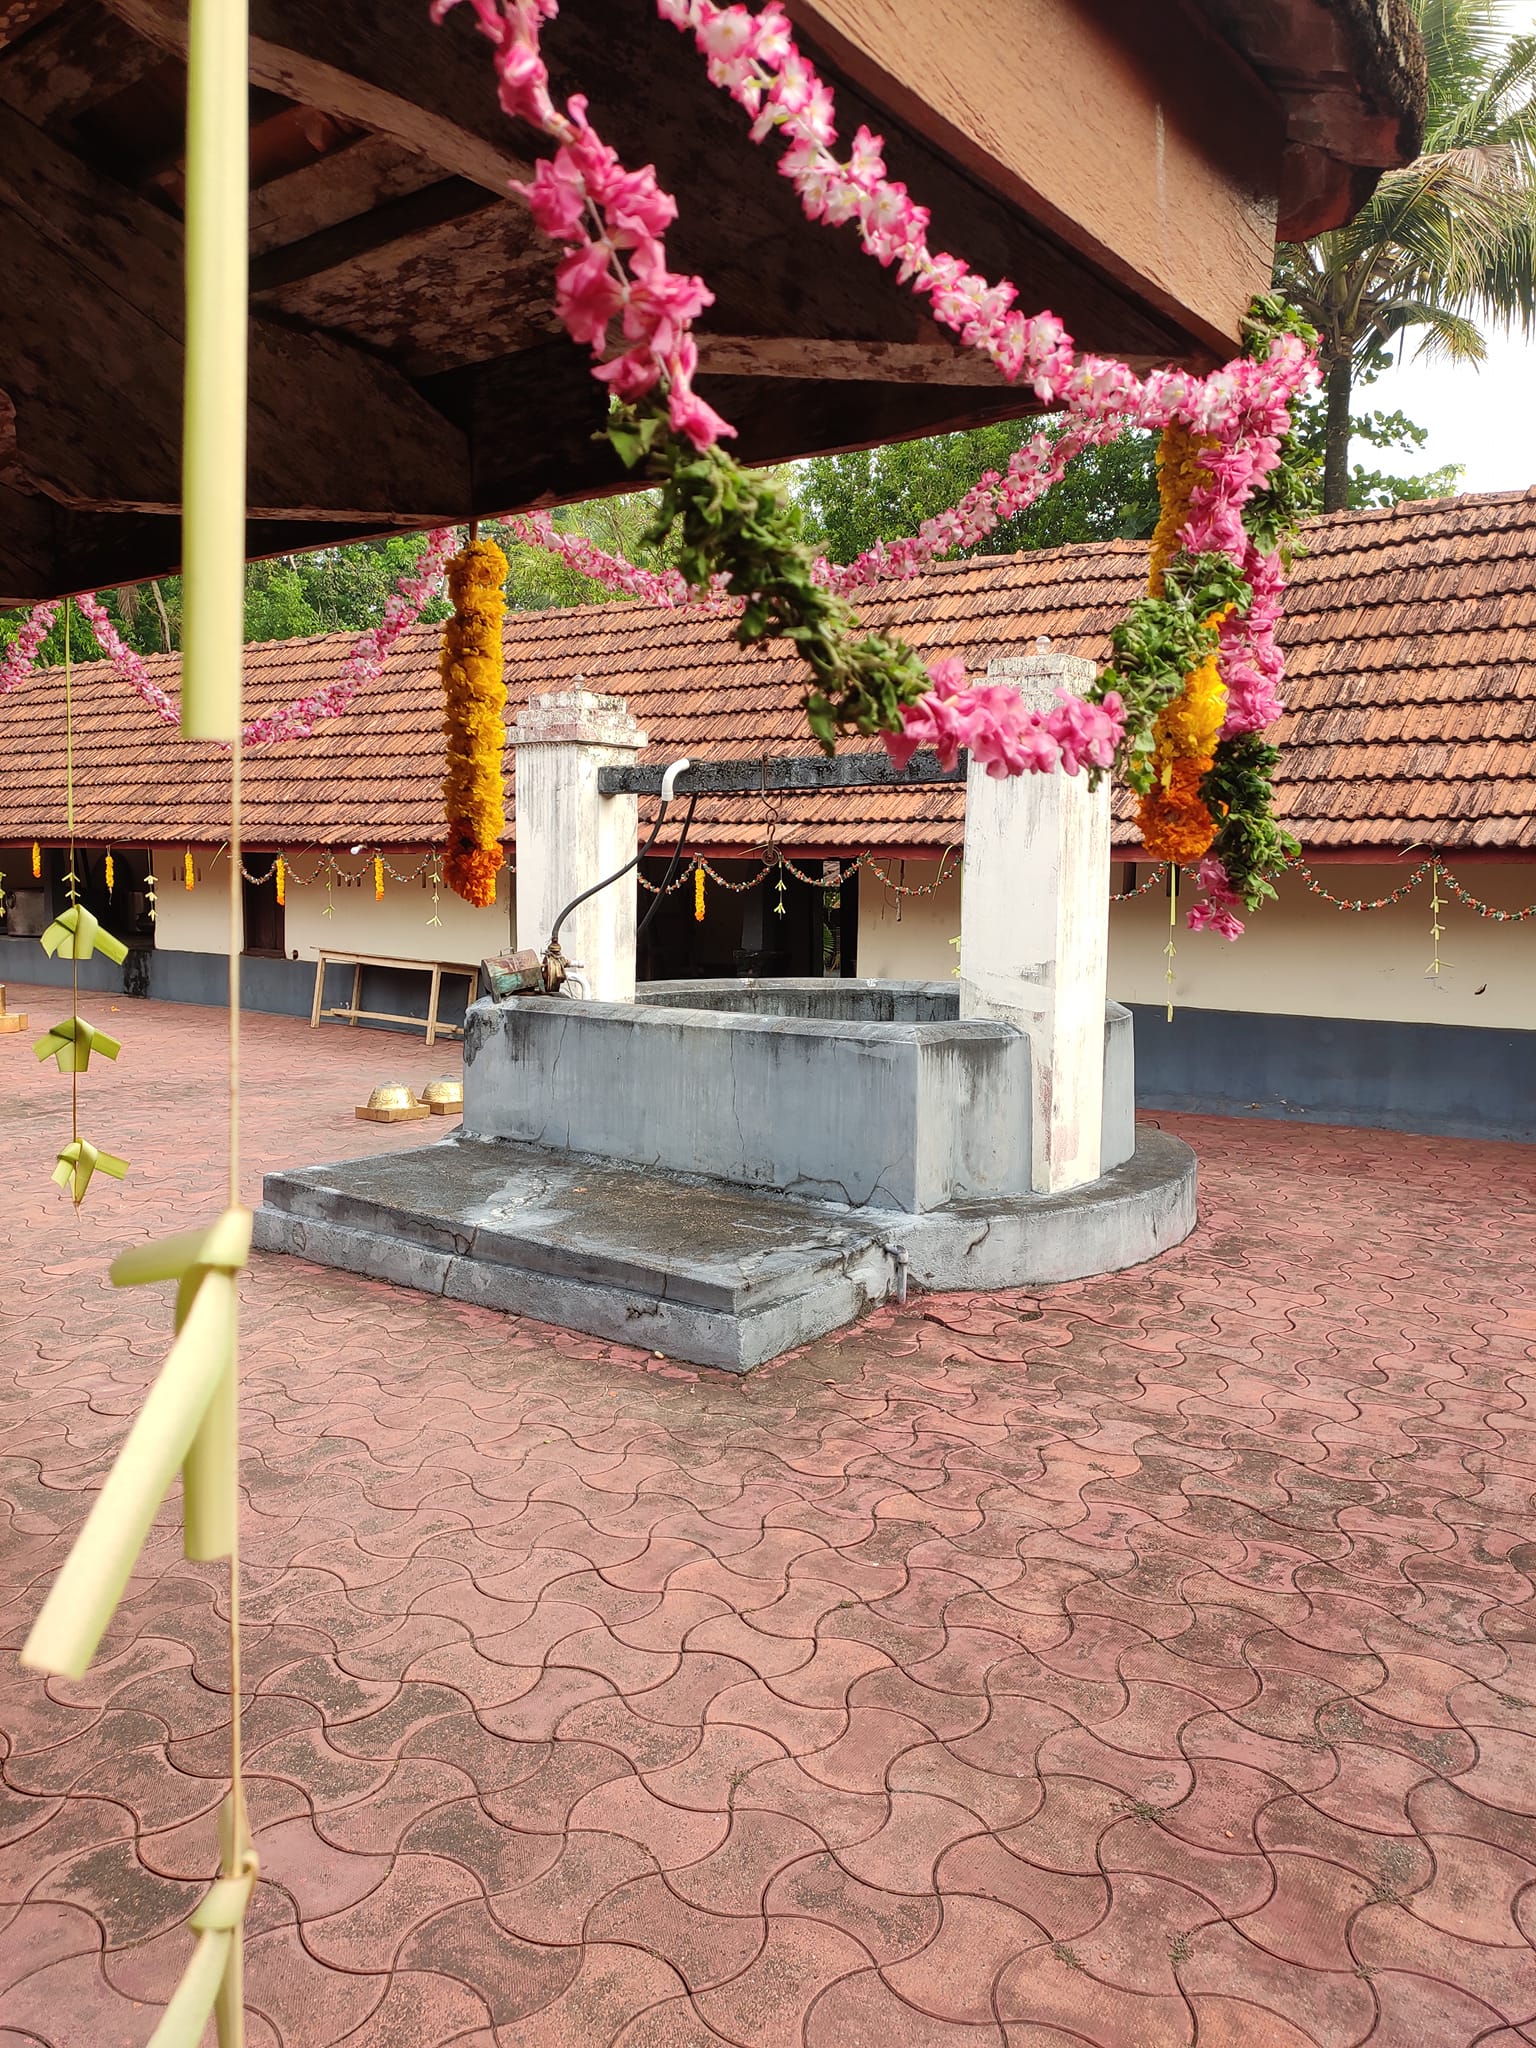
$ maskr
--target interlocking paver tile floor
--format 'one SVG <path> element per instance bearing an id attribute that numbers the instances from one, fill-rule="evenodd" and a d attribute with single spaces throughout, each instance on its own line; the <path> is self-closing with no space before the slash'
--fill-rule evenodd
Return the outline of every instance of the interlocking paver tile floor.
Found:
<path id="1" fill-rule="evenodd" d="M 1186 1246 L 1135 1273 L 1031 1296 L 917 1297 L 744 1382 L 303 1265 L 258 1258 L 244 1285 L 246 1754 L 263 1871 L 249 1926 L 252 2048 L 716 2048 L 1511 2048 L 1536 2041 L 1536 1158 L 1526 1149 L 1291 1126 L 1174 1119 L 1202 1155 L 1202 1225 Z M 0 1690 L 0 2048 L 136 2048 L 188 1949 L 182 1923 L 207 1877 L 228 1736 L 219 1571 L 182 1562 L 167 1511 L 88 1677 L 46 1686 L 5 1658 Z M 221 1021 L 208 1010 L 120 1002 L 121 1063 L 83 1078 L 87 1133 L 132 1157 L 129 1183 L 94 1188 L 79 1224 L 47 1177 L 68 1118 L 67 1087 L 18 1040 L 0 1040 L 3 1290 L 1 1625 L 15 1648 L 167 1343 L 168 1304 L 105 1285 L 107 1255 L 219 1207 Z M 424 1141 L 436 1128 L 362 1126 L 350 1112 L 375 1080 L 430 1078 L 458 1057 L 400 1037 L 247 1019 L 247 1182 L 263 1168 Z M 50 1020 L 59 996 L 29 991 L 34 1019 Z"/>

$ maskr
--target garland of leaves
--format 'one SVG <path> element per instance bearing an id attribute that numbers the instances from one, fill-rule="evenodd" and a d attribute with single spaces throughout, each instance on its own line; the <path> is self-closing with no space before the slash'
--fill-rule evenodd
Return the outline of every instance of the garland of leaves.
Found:
<path id="1" fill-rule="evenodd" d="M 816 558 L 801 536 L 798 514 L 776 487 L 746 472 L 716 444 L 699 449 L 672 429 L 664 406 L 618 407 L 605 432 L 628 468 L 645 462 L 649 480 L 660 487 L 660 505 L 648 539 L 659 541 L 677 526 L 680 540 L 678 571 L 689 585 L 707 591 L 718 577 L 728 595 L 744 603 L 735 638 L 744 645 L 779 636 L 794 644 L 816 679 L 803 701 L 811 731 L 826 752 L 833 752 L 838 733 L 851 730 L 865 736 L 900 730 L 902 707 L 916 703 L 930 687 L 929 673 L 920 658 L 899 639 L 863 631 L 849 603 L 816 580 Z"/>
<path id="2" fill-rule="evenodd" d="M 1115 766 L 1142 799 L 1139 816 L 1149 853 L 1184 864 L 1198 860 L 1205 900 L 1189 912 L 1188 925 L 1235 938 L 1244 930 L 1237 909 L 1255 910 L 1275 895 L 1273 880 L 1301 849 L 1273 815 L 1273 774 L 1280 755 L 1260 734 L 1282 708 L 1273 691 L 1281 670 L 1272 635 L 1285 578 L 1297 548 L 1296 523 L 1311 508 L 1310 461 L 1298 454 L 1289 431 L 1280 439 L 1277 464 L 1243 507 L 1244 559 L 1224 553 L 1191 554 L 1182 548 L 1194 470 L 1215 460 L 1210 446 L 1170 427 L 1160 450 L 1159 483 L 1162 514 L 1152 548 L 1148 595 L 1136 601 L 1111 635 L 1112 659 L 1088 697 L 1098 700 L 1112 690 L 1124 706 L 1124 730 Z M 1245 324 L 1245 353 L 1254 361 L 1265 360 L 1280 337 L 1293 334 L 1310 348 L 1317 335 L 1281 298 L 1256 299 Z M 1219 738 L 1212 713 L 1218 689 L 1229 698 Z"/>

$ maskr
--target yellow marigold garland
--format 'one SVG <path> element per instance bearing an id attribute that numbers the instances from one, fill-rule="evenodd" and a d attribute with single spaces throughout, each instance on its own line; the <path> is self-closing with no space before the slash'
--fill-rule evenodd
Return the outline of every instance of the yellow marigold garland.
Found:
<path id="1" fill-rule="evenodd" d="M 1181 692 L 1163 707 L 1153 726 L 1155 783 L 1138 805 L 1138 823 L 1146 851 L 1155 858 L 1188 865 L 1206 854 L 1216 833 L 1216 821 L 1201 795 L 1201 786 L 1211 767 L 1226 711 L 1226 690 L 1213 649 L 1185 678 Z M 1165 429 L 1157 453 L 1160 514 L 1150 551 L 1148 592 L 1154 598 L 1164 594 L 1166 568 L 1180 550 L 1180 534 L 1188 519 L 1191 493 L 1202 476 L 1201 452 L 1215 443 L 1213 437 L 1197 437 L 1177 422 Z M 1205 623 L 1219 625 L 1224 612 Z"/>
<path id="2" fill-rule="evenodd" d="M 109 897 L 115 892 L 115 867 L 113 854 L 109 849 L 105 858 L 105 884 Z"/>
<path id="3" fill-rule="evenodd" d="M 703 922 L 705 918 L 705 874 L 702 865 L 696 865 L 694 877 L 695 884 L 694 917 L 696 922 Z"/>
<path id="4" fill-rule="evenodd" d="M 31 871 L 34 879 L 41 879 L 41 851 L 39 843 L 34 841 L 31 850 Z"/>
<path id="5" fill-rule="evenodd" d="M 184 887 L 187 892 L 191 892 L 195 885 L 195 874 L 192 854 L 189 848 L 184 853 Z"/>
<path id="6" fill-rule="evenodd" d="M 381 856 L 375 855 L 373 863 L 374 892 L 376 901 L 383 901 L 385 892 L 384 864 Z"/>
<path id="7" fill-rule="evenodd" d="M 286 897 L 286 865 L 283 857 L 280 853 L 276 860 L 275 878 L 276 882 L 276 901 L 280 907 L 285 905 Z"/>
<path id="8" fill-rule="evenodd" d="M 1165 573 L 1169 564 L 1181 550 L 1180 534 L 1188 521 L 1192 494 L 1205 471 L 1200 457 L 1205 450 L 1219 445 L 1216 436 L 1195 436 L 1181 422 L 1172 422 L 1163 430 L 1156 456 L 1160 511 L 1150 547 L 1148 595 L 1157 599 L 1165 594 Z"/>
<path id="9" fill-rule="evenodd" d="M 502 676 L 502 625 L 507 559 L 494 542 L 476 539 L 449 563 L 447 574 L 454 615 L 445 623 L 441 668 L 445 697 L 446 770 L 444 792 L 448 831 L 445 871 L 449 886 L 472 906 L 489 908 L 495 901 L 496 877 L 505 860 L 501 843 L 505 825 L 503 773 L 505 688 Z"/>

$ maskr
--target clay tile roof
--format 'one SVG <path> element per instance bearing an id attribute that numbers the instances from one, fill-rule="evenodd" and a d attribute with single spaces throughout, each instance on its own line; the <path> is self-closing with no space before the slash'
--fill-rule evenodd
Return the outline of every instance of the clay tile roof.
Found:
<path id="1" fill-rule="evenodd" d="M 1279 809 L 1309 849 L 1351 851 L 1418 845 L 1536 853 L 1536 491 L 1444 500 L 1314 521 L 1295 575 L 1284 632 L 1290 669 Z M 511 615 L 506 634 L 510 710 L 534 691 L 585 686 L 624 695 L 650 737 L 649 760 L 810 752 L 797 700 L 804 681 L 784 647 L 739 649 L 727 619 L 617 603 Z M 310 739 L 248 753 L 244 784 L 247 841 L 253 846 L 428 845 L 440 839 L 441 746 L 435 627 L 405 635 L 380 681 Z M 1145 548 L 1117 542 L 956 563 L 890 589 L 862 609 L 870 623 L 901 632 L 926 655 L 962 654 L 974 671 L 995 655 L 1030 653 L 1043 633 L 1057 650 L 1104 658 L 1109 628 L 1144 584 Z M 75 670 L 77 834 L 90 843 L 219 843 L 227 804 L 227 759 L 213 748 L 187 746 L 149 714 L 104 664 Z M 716 853 L 759 847 L 768 831 L 803 851 L 933 851 L 961 840 L 963 793 L 945 787 L 701 801 L 694 839 Z M 61 839 L 65 834 L 63 681 L 54 670 L 0 703 L 0 843 Z M 351 637 L 332 635 L 249 648 L 248 708 L 260 712 L 337 677 Z M 161 657 L 149 668 L 174 691 L 178 662 Z M 1116 840 L 1135 844 L 1122 794 Z"/>

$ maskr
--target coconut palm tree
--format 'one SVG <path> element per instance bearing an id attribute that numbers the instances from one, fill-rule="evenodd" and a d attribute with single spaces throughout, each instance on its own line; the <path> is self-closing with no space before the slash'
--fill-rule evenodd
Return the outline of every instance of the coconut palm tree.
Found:
<path id="1" fill-rule="evenodd" d="M 1423 151 L 1410 165 L 1385 175 L 1368 205 L 1347 225 L 1278 251 L 1275 282 L 1321 332 L 1320 352 L 1326 378 L 1325 510 L 1346 505 L 1352 391 L 1357 371 L 1386 345 L 1417 330 L 1420 351 L 1476 364 L 1486 355 L 1485 326 L 1536 332 L 1536 36 L 1508 36 L 1504 0 L 1408 0 L 1423 34 L 1429 71 L 1429 97 Z"/>

